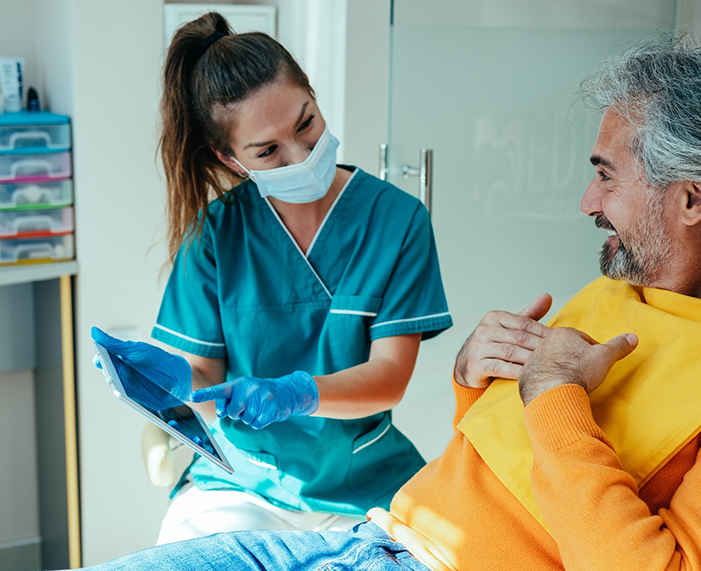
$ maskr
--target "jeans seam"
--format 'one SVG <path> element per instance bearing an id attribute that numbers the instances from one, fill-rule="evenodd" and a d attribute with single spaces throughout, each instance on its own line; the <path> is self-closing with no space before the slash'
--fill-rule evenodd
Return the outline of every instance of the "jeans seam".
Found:
<path id="1" fill-rule="evenodd" d="M 317 571 L 329 571 L 333 569 L 332 565 L 340 561 L 343 561 L 354 555 L 356 562 L 358 553 L 362 548 L 367 547 L 377 548 L 380 547 L 387 547 L 387 542 L 381 541 L 361 540 L 360 542 L 341 556 L 337 557 L 330 561 L 325 562 L 322 567 L 317 568 Z M 374 568 L 378 562 L 372 562 L 372 567 L 368 568 L 370 569 Z"/>

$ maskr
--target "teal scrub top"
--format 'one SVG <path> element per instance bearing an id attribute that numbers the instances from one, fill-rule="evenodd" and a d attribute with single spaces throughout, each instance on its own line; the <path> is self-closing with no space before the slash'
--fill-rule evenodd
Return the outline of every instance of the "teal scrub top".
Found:
<path id="1" fill-rule="evenodd" d="M 196 355 L 227 359 L 227 379 L 249 376 L 272 379 L 300 369 L 314 375 L 328 375 L 368 361 L 372 340 L 418 332 L 427 340 L 452 325 L 442 284 L 430 217 L 423 205 L 414 197 L 356 168 L 353 174 L 336 199 L 306 254 L 300 250 L 268 200 L 261 197 L 253 181 L 245 181 L 233 189 L 227 200 L 214 200 L 209 206 L 199 239 L 184 245 L 176 257 L 152 336 L 168 345 Z M 257 431 L 231 417 L 214 421 L 211 428 L 236 473 L 229 475 L 205 459 L 197 459 L 189 470 L 199 489 L 240 489 L 286 508 L 361 516 L 372 506 L 388 507 L 393 494 L 425 463 L 415 448 L 392 424 L 390 411 L 364 418 L 345 420 L 297 416 Z"/>

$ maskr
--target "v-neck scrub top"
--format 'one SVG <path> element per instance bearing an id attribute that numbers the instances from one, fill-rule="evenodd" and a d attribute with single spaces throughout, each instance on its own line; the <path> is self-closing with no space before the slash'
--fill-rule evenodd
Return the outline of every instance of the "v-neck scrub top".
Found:
<path id="1" fill-rule="evenodd" d="M 176 257 L 152 337 L 191 354 L 227 360 L 227 381 L 243 376 L 276 378 L 300 369 L 314 376 L 331 374 L 368 361 L 372 340 L 420 332 L 423 339 L 431 338 L 452 325 L 442 284 L 432 228 L 427 210 L 416 198 L 356 168 L 335 201 L 306 253 L 301 251 L 268 200 L 261 197 L 253 181 L 245 181 L 233 189 L 229 198 L 210 203 L 199 240 L 184 245 Z M 236 472 L 230 476 L 206 460 L 197 458 L 189 470 L 199 489 L 235 489 L 257 495 L 280 507 L 361 516 L 372 506 L 388 506 L 393 494 L 425 463 L 415 448 L 392 424 L 390 410 L 364 418 L 345 420 L 295 416 L 257 431 L 233 418 L 216 419 L 210 427 Z"/>

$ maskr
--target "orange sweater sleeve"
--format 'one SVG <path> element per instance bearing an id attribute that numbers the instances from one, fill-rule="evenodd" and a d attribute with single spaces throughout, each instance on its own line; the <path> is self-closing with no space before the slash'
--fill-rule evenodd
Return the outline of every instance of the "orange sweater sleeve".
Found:
<path id="1" fill-rule="evenodd" d="M 672 570 L 701 571 L 701 460 L 699 456 L 672 498 L 670 509 L 660 509 L 658 514 L 651 514 L 646 504 L 639 498 L 636 482 L 622 469 L 619 459 L 605 435 L 593 420 L 588 397 L 584 389 L 576 385 L 565 385 L 547 391 L 532 401 L 525 409 L 525 420 L 532 444 L 534 457 L 531 479 L 535 498 L 557 545 L 566 569 L 574 571 L 605 571 Z"/>
<path id="2" fill-rule="evenodd" d="M 456 397 L 456 408 L 453 420 L 453 429 L 456 430 L 459 423 L 470 408 L 486 390 L 486 388 L 479 389 L 475 388 L 465 387 L 457 383 L 453 375 L 452 383 L 454 392 Z"/>

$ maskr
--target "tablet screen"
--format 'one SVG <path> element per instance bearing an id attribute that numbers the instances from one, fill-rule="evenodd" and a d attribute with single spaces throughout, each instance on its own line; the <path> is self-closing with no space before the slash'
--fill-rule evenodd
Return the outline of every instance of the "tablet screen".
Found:
<path id="1" fill-rule="evenodd" d="M 97 343 L 95 345 L 107 380 L 116 396 L 143 414 L 152 421 L 198 453 L 214 461 L 229 472 L 233 471 L 216 443 L 202 418 L 189 406 L 153 382 L 137 370 Z"/>

